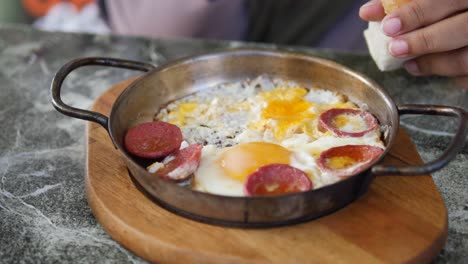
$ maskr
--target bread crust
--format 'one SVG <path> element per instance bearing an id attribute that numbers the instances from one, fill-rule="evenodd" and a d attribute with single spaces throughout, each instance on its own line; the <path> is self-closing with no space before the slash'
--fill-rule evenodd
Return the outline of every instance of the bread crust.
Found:
<path id="1" fill-rule="evenodd" d="M 383 6 L 386 14 L 390 14 L 391 13 L 397 9 L 410 2 L 412 0 L 381 0 Z"/>

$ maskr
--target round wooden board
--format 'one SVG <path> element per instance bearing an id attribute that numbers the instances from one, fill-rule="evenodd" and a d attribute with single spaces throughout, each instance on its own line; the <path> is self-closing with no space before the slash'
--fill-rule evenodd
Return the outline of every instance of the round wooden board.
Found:
<path id="1" fill-rule="evenodd" d="M 422 176 L 385 176 L 376 178 L 367 194 L 352 204 L 328 216 L 308 222 L 291 226 L 263 229 L 246 229 L 222 227 L 201 223 L 179 216 L 160 207 L 138 190 L 131 178 L 119 153 L 115 149 L 106 131 L 97 124 L 89 123 L 87 130 L 87 163 L 86 188 L 89 204 L 97 219 L 112 238 L 137 255 L 152 262 L 165 263 L 380 263 L 413 263 L 428 262 L 438 254 L 446 241 L 447 231 L 447 212 L 443 201 L 430 175 Z M 385 164 L 420 164 L 421 160 L 413 144 L 404 131 L 400 130 L 397 142 L 385 159 Z M 92 109 L 101 113 L 108 114 L 115 99 L 131 80 L 116 85 L 105 93 L 97 100 Z"/>

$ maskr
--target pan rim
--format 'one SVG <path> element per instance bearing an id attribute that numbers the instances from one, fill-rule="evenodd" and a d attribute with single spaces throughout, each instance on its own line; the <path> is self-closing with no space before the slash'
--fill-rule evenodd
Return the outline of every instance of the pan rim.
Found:
<path id="1" fill-rule="evenodd" d="M 130 84 L 118 97 L 113 104 L 109 117 L 109 134 L 114 145 L 125 158 L 127 162 L 131 162 L 142 173 L 146 175 L 151 175 L 142 166 L 135 162 L 132 158 L 118 142 L 111 125 L 116 114 L 116 110 L 118 106 L 129 92 L 144 81 L 150 75 L 159 72 L 169 70 L 180 65 L 193 63 L 197 61 L 207 60 L 221 56 L 240 56 L 255 55 L 281 57 L 293 57 L 314 62 L 338 70 L 344 74 L 355 78 L 364 84 L 368 89 L 372 89 L 381 95 L 381 96 L 391 108 L 385 111 L 393 113 L 391 116 L 394 121 L 394 126 L 388 128 L 389 130 L 388 142 L 386 142 L 384 151 L 380 157 L 361 169 L 360 171 L 337 182 L 319 188 L 301 192 L 276 195 L 266 196 L 230 196 L 208 193 L 181 186 L 171 182 L 167 183 L 176 185 L 185 191 L 196 193 L 197 196 L 205 197 L 209 199 L 220 198 L 235 201 L 254 201 L 278 199 L 288 199 L 300 196 L 312 192 L 325 191 L 338 184 L 350 181 L 354 178 L 362 174 L 369 173 L 371 168 L 378 163 L 387 155 L 390 148 L 394 145 L 399 126 L 399 117 L 397 108 L 394 102 L 388 93 L 378 84 L 367 76 L 348 67 L 328 59 L 301 52 L 262 48 L 233 48 L 225 50 L 220 50 L 213 52 L 205 52 L 179 58 L 160 65 L 145 74 Z M 144 186 L 137 177 L 133 176 L 140 185 Z M 167 203 L 159 197 L 153 197 L 165 203 Z M 143 187 L 149 194 L 153 193 Z"/>

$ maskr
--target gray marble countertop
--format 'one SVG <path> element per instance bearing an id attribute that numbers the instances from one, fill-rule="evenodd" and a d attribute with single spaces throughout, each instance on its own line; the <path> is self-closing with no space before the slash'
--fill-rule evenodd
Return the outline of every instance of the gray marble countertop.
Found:
<path id="1" fill-rule="evenodd" d="M 185 40 L 150 40 L 146 39 L 96 35 L 41 32 L 24 26 L 0 25 L 0 238 L 0 263 L 23 263 L 77 262 L 83 263 L 120 262 L 144 262 L 109 237 L 93 216 L 87 203 L 84 184 L 85 162 L 85 122 L 64 116 L 54 110 L 49 100 L 49 86 L 55 72 L 65 63 L 74 58 L 93 56 L 106 56 L 145 61 L 157 64 L 183 56 L 225 48 L 260 45 L 232 42 Z M 281 47 L 282 49 L 295 50 L 329 58 L 363 72 L 383 86 L 399 105 L 406 103 L 442 104 L 468 109 L 468 91 L 458 83 L 442 78 L 413 78 L 401 71 L 381 74 L 367 55 L 350 54 L 299 47 Z M 435 260 L 436 263 L 467 263 L 468 256 L 468 145 L 466 140 L 462 153 L 445 168 L 432 175 L 446 203 L 449 217 L 449 233 L 445 248 Z M 78 70 L 67 78 L 63 91 L 63 100 L 81 108 L 89 107 L 98 96 L 114 84 L 135 74 L 130 71 L 98 67 L 92 67 Z M 424 160 L 428 161 L 438 156 L 447 145 L 454 131 L 455 121 L 449 118 L 444 118 L 405 116 L 400 123 L 412 138 Z M 261 45 L 271 48 L 275 46 Z"/>

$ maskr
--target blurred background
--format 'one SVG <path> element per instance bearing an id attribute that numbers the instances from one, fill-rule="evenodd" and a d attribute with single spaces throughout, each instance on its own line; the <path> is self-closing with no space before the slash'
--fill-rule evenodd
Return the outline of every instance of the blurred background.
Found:
<path id="1" fill-rule="evenodd" d="M 362 32 L 368 25 L 358 17 L 359 7 L 368 1 L 366 0 L 341 1 L 337 0 L 189 0 L 140 0 L 136 1 L 122 0 L 1 0 L 0 5 L 0 23 L 19 23 L 31 25 L 37 29 L 53 31 L 82 32 L 101 34 L 113 34 L 139 36 L 154 38 L 196 38 L 249 41 L 290 45 L 298 45 L 347 51 L 367 51 Z"/>
<path id="2" fill-rule="evenodd" d="M 17 23 L 31 23 L 36 19 L 45 16 L 51 8 L 58 4 L 64 3 L 68 5 L 69 4 L 73 6 L 78 10 L 82 9 L 85 5 L 97 3 L 95 0 L 69 0 L 65 1 L 59 0 L 2 0 L 0 3 L 0 22 Z"/>
<path id="3" fill-rule="evenodd" d="M 20 23 L 24 23 L 31 22 L 31 18 L 27 15 L 20 1 L 16 0 L 5 0 L 0 2 L 0 22 Z"/>
<path id="4" fill-rule="evenodd" d="M 109 33 L 110 29 L 100 15 L 100 11 L 96 0 L 5 0 L 0 1 L 0 23 L 14 23 L 29 24 L 39 29 L 54 31 L 81 32 L 98 33 Z"/>

